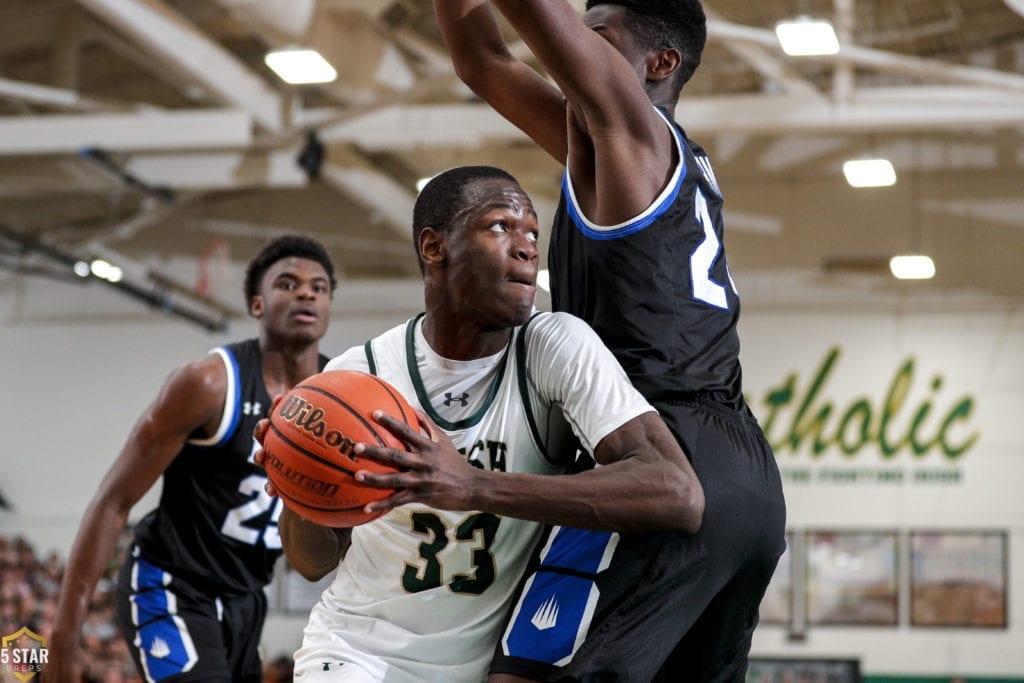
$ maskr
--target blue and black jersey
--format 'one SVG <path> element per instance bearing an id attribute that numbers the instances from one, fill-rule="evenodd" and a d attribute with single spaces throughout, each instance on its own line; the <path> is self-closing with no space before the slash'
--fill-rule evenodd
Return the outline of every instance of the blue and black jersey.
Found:
<path id="1" fill-rule="evenodd" d="M 736 409 L 743 407 L 737 326 L 740 309 L 739 297 L 731 279 L 724 252 L 722 198 L 706 153 L 659 109 L 673 133 L 678 161 L 674 174 L 658 198 L 643 213 L 617 226 L 602 226 L 589 222 L 576 202 L 568 169 L 564 175 L 560 204 L 554 222 L 549 249 L 553 310 L 569 312 L 587 321 L 616 356 L 635 385 L 650 401 L 673 400 L 696 394 Z"/>
<path id="2" fill-rule="evenodd" d="M 197 586 L 220 592 L 248 592 L 260 590 L 270 581 L 274 564 L 282 552 L 277 526 L 281 503 L 279 499 L 269 497 L 264 489 L 267 479 L 264 471 L 251 461 L 256 444 L 253 435 L 255 424 L 268 414 L 271 399 L 264 384 L 258 340 L 252 339 L 214 349 L 224 362 L 228 375 L 228 386 L 222 420 L 216 434 L 209 437 L 197 433 L 165 471 L 159 507 L 140 521 L 135 530 L 135 541 L 142 555 L 152 563 Z M 321 354 L 319 368 L 323 368 L 328 359 Z"/>

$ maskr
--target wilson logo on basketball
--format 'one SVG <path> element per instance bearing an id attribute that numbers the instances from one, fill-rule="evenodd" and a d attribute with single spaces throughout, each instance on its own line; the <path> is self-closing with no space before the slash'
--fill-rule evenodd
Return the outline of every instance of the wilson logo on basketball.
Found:
<path id="1" fill-rule="evenodd" d="M 362 443 L 380 447 L 403 448 L 403 443 L 385 428 L 378 429 L 372 416 L 376 410 L 382 410 L 402 420 L 411 430 L 418 427 L 415 411 L 395 388 L 383 380 L 367 373 L 347 370 L 334 370 L 315 374 L 291 389 L 270 414 L 270 425 L 264 437 L 264 465 L 269 480 L 286 507 L 303 518 L 324 526 L 341 528 L 366 523 L 384 514 L 385 510 L 366 512 L 365 505 L 394 494 L 393 488 L 365 485 L 354 478 L 359 471 L 383 474 L 397 472 L 393 466 L 359 456 L 355 451 L 355 444 Z"/>
<path id="2" fill-rule="evenodd" d="M 324 410 L 298 396 L 288 394 L 280 406 L 279 416 L 286 421 L 290 422 L 303 431 L 354 462 L 356 458 L 353 452 L 355 442 L 339 430 L 329 428 L 324 419 Z"/>

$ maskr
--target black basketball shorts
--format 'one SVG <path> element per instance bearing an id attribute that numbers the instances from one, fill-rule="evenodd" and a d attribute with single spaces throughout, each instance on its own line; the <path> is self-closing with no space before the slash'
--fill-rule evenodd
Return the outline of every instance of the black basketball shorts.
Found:
<path id="1" fill-rule="evenodd" d="M 514 674 L 542 681 L 615 681 L 643 683 L 654 681 L 743 681 L 759 604 L 785 545 L 785 505 L 776 461 L 759 425 L 749 412 L 740 413 L 704 399 L 656 405 L 690 458 L 705 491 L 706 505 L 701 529 L 695 536 L 676 532 L 622 534 L 555 527 L 549 530 L 526 572 L 495 653 L 490 672 Z"/>
<path id="2" fill-rule="evenodd" d="M 141 676 L 147 683 L 161 681 L 179 683 L 190 681 L 261 683 L 262 670 L 258 647 L 267 608 L 266 597 L 262 591 L 242 594 L 211 595 L 149 562 L 134 549 L 127 556 L 119 574 L 117 590 L 117 609 L 119 625 Z"/>

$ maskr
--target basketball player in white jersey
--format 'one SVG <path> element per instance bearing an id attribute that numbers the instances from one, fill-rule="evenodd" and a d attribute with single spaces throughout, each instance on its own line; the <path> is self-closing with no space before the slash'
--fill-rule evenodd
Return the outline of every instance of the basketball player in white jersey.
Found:
<path id="1" fill-rule="evenodd" d="M 383 415 L 375 416 L 406 442 L 409 452 L 361 446 L 367 456 L 403 467 L 401 474 L 374 476 L 362 471 L 356 476 L 370 485 L 401 488 L 372 507 L 391 511 L 375 521 L 348 530 L 320 527 L 285 509 L 279 522 L 288 560 L 308 579 L 317 579 L 338 567 L 334 580 L 312 611 L 295 664 L 295 683 L 358 681 L 476 683 L 484 679 L 513 594 L 545 523 L 613 531 L 658 529 L 697 530 L 703 511 L 703 492 L 685 456 L 659 416 L 632 386 L 618 363 L 586 323 L 566 314 L 534 313 L 535 284 L 538 267 L 537 218 L 529 198 L 513 177 L 498 169 L 478 166 L 452 169 L 435 177 L 420 193 L 414 211 L 414 237 L 424 275 L 426 312 L 333 360 L 326 368 L 370 371 L 397 387 L 420 411 L 425 434 L 418 434 Z M 533 617 L 541 626 L 581 615 L 587 603 L 543 605 Z M 566 477 L 574 463 L 577 440 L 602 466 Z"/>

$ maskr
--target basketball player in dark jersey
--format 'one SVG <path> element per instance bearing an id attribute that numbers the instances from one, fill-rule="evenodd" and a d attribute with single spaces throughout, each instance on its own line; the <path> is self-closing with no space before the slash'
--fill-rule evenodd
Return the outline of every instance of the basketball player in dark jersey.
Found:
<path id="1" fill-rule="evenodd" d="M 656 406 L 693 462 L 707 499 L 701 530 L 691 537 L 680 533 L 581 537 L 557 526 L 535 566 L 495 655 L 491 680 L 743 681 L 760 599 L 784 550 L 785 504 L 774 455 L 743 399 L 737 330 L 739 299 L 727 266 L 723 239 L 722 197 L 707 157 L 673 119 L 674 103 L 699 63 L 706 36 L 705 16 L 699 0 L 589 0 L 582 19 L 566 0 L 435 0 L 434 7 L 457 72 L 472 90 L 566 167 L 549 253 L 554 308 L 578 315 L 593 326 L 641 391 Z M 490 6 L 500 11 L 542 64 L 557 87 L 510 54 Z M 599 595 L 594 606 L 553 626 L 529 606 L 571 603 L 581 591 Z M 589 552 L 576 561 L 563 559 L 561 542 L 572 541 Z"/>
<path id="2" fill-rule="evenodd" d="M 86 511 L 66 567 L 43 680 L 47 683 L 72 683 L 80 680 L 83 663 L 79 639 L 96 584 L 111 559 L 131 509 L 162 474 L 163 484 L 159 505 L 136 525 L 132 547 L 122 566 L 117 589 L 118 621 L 144 681 L 262 681 L 262 669 L 257 649 L 267 607 L 263 588 L 269 583 L 274 563 L 282 552 L 277 526 L 281 503 L 265 493 L 266 472 L 252 463 L 253 429 L 269 408 L 272 398 L 323 368 L 328 359 L 319 352 L 319 342 L 327 330 L 331 297 L 336 283 L 332 260 L 320 243 L 302 236 L 284 236 L 266 245 L 247 266 L 245 292 L 249 313 L 259 320 L 259 338 L 226 345 L 170 374 L 155 401 L 143 413 Z"/>

